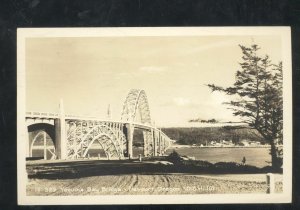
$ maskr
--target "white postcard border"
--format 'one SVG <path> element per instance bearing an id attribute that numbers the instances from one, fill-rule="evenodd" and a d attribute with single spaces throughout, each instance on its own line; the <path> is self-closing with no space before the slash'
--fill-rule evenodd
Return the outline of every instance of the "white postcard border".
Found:
<path id="1" fill-rule="evenodd" d="M 17 144 L 18 202 L 19 205 L 52 205 L 101 204 L 192 204 L 233 203 L 290 203 L 292 199 L 292 74 L 291 51 L 291 36 L 290 27 L 159 27 L 155 28 L 151 27 L 139 28 L 22 28 L 17 30 Z M 90 37 L 113 36 L 201 36 L 248 35 L 276 35 L 281 36 L 284 68 L 283 75 L 284 80 L 283 85 L 283 95 L 284 99 L 283 106 L 284 137 L 283 180 L 283 193 L 275 194 L 215 194 L 181 195 L 116 195 L 82 196 L 26 196 L 26 183 L 27 176 L 26 172 L 25 149 L 26 148 L 25 141 L 21 140 L 25 138 L 25 85 L 25 42 L 26 38 L 43 37 Z"/>

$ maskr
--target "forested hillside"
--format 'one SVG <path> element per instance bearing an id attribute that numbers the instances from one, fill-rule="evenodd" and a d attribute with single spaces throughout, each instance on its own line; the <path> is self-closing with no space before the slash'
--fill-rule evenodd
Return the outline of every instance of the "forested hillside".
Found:
<path id="1" fill-rule="evenodd" d="M 213 141 L 227 140 L 231 140 L 235 143 L 245 139 L 253 141 L 259 141 L 264 144 L 265 143 L 263 139 L 256 130 L 246 127 L 239 127 L 228 126 L 224 127 L 202 127 L 194 128 L 196 127 L 190 128 L 162 128 L 162 131 L 179 144 L 185 144 L 190 145 L 195 144 L 199 145 L 201 144 L 205 145 L 207 141 L 208 142 Z"/>

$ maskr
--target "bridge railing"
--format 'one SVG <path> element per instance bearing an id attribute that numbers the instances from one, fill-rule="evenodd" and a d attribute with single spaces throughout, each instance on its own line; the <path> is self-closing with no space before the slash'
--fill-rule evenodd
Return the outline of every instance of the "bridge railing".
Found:
<path id="1" fill-rule="evenodd" d="M 167 137 L 163 132 L 156 127 L 150 124 L 146 124 L 135 122 L 131 122 L 119 120 L 103 119 L 91 116 L 83 116 L 70 114 L 66 114 L 65 117 L 67 119 L 74 120 L 93 121 L 99 121 L 116 123 L 120 123 L 124 124 L 129 123 L 134 125 L 151 129 L 156 129 L 154 130 L 159 131 L 162 133 Z M 26 113 L 26 117 L 39 117 L 44 118 L 42 117 L 55 118 L 59 118 L 59 114 L 57 113 L 45 112 L 27 111 Z"/>
<path id="2" fill-rule="evenodd" d="M 58 114 L 54 113 L 42 112 L 37 112 L 27 111 L 26 114 L 26 116 L 33 117 L 42 117 L 53 118 L 57 118 L 59 117 Z"/>
<path id="3" fill-rule="evenodd" d="M 59 118 L 59 114 L 58 113 L 44 112 L 28 111 L 26 112 L 26 116 L 31 117 L 44 117 L 55 118 Z M 97 118 L 90 116 L 82 116 L 70 114 L 66 114 L 65 117 L 65 118 L 70 119 L 68 118 L 72 119 L 76 119 L 80 120 L 85 119 L 94 120 Z"/>

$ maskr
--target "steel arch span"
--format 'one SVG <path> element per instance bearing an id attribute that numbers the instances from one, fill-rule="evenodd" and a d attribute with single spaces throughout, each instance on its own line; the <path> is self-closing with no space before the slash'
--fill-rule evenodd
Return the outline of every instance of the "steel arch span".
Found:
<path id="1" fill-rule="evenodd" d="M 161 135 L 162 132 L 153 126 L 151 121 L 150 110 L 147 97 L 145 91 L 137 89 L 132 89 L 128 94 L 123 105 L 123 108 L 121 116 L 121 121 L 128 122 L 127 129 L 127 152 L 129 159 L 133 153 L 132 143 L 133 145 L 133 136 L 135 128 L 143 129 L 144 151 L 144 156 L 150 156 L 163 155 L 167 147 L 161 142 L 170 141 L 165 135 Z M 139 123 L 147 127 L 137 125 L 134 123 Z"/>
<path id="2" fill-rule="evenodd" d="M 144 124 L 149 125 L 153 124 L 151 122 L 150 111 L 148 102 L 146 94 L 144 90 L 134 89 L 132 89 L 128 94 L 123 105 L 123 110 L 121 115 L 121 119 L 122 121 L 131 122 L 138 122 Z"/>

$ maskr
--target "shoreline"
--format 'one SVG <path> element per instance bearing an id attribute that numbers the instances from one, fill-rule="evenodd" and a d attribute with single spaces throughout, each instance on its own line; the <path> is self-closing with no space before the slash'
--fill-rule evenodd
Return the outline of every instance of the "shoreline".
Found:
<path id="1" fill-rule="evenodd" d="M 270 145 L 252 146 L 226 146 L 228 145 L 222 146 L 201 146 L 183 145 L 173 145 L 168 148 L 168 149 L 175 148 L 268 148 L 272 147 Z M 40 145 L 36 146 L 33 146 L 33 149 L 44 149 L 44 146 Z M 102 147 L 100 146 L 92 146 L 91 149 L 102 149 Z M 48 149 L 54 149 L 54 146 L 52 145 L 47 146 Z M 133 146 L 136 148 L 143 148 L 141 147 L 137 147 Z"/>
<path id="2" fill-rule="evenodd" d="M 254 146 L 226 146 L 228 145 L 222 146 L 200 146 L 184 145 L 173 145 L 168 149 L 175 148 L 268 148 L 272 147 L 270 145 Z"/>

